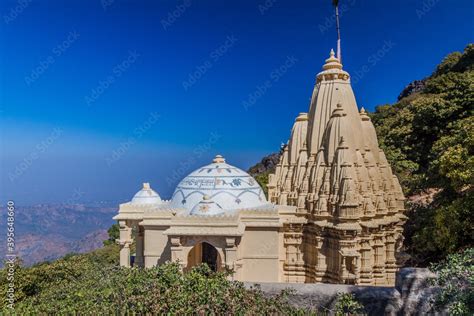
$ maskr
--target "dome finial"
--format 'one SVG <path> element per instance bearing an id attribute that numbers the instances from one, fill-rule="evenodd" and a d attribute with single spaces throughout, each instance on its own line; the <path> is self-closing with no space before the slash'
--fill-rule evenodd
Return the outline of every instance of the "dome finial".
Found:
<path id="1" fill-rule="evenodd" d="M 225 163 L 225 158 L 221 155 L 218 154 L 218 156 L 217 154 L 213 160 L 213 163 Z"/>
<path id="2" fill-rule="evenodd" d="M 331 49 L 329 58 L 325 60 L 325 64 L 323 65 L 323 69 L 326 70 L 333 69 L 337 69 L 341 70 L 342 69 L 342 65 L 339 60 L 339 59 L 335 57 L 335 53 L 333 49 Z"/>
<path id="3" fill-rule="evenodd" d="M 150 184 L 146 181 L 143 185 L 142 189 L 135 194 L 130 203 L 133 204 L 139 204 L 143 205 L 150 204 L 158 204 L 162 203 L 162 201 L 159 195 L 155 191 L 151 189 Z"/>

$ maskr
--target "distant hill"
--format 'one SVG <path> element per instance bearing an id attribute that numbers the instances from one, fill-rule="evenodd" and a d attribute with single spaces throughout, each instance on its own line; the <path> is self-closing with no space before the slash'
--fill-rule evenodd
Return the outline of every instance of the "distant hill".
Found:
<path id="1" fill-rule="evenodd" d="M 39 204 L 34 206 L 16 206 L 15 227 L 16 232 L 15 241 L 16 248 L 25 265 L 30 265 L 47 260 L 53 260 L 72 252 L 77 253 L 87 252 L 101 247 L 103 240 L 107 239 L 107 229 L 115 222 L 111 219 L 116 212 L 117 207 L 97 205 L 84 205 L 80 204 L 72 205 Z M 6 248 L 5 234 L 1 233 L 0 238 L 0 256 L 4 257 Z M 4 217 L 6 213 L 2 208 L 1 213 Z"/>

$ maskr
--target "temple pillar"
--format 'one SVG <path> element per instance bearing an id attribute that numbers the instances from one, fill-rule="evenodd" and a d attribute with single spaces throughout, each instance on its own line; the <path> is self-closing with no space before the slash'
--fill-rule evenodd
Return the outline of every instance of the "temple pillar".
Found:
<path id="1" fill-rule="evenodd" d="M 395 282 L 395 276 L 397 269 L 397 267 L 395 255 L 395 241 L 394 233 L 388 233 L 386 237 L 386 265 L 387 283 L 390 284 L 394 284 Z"/>
<path id="2" fill-rule="evenodd" d="M 130 267 L 130 243 L 128 242 L 119 242 L 120 247 L 121 245 L 120 254 L 120 265 L 124 267 Z"/>
<path id="3" fill-rule="evenodd" d="M 374 234 L 374 242 L 373 246 L 374 252 L 374 263 L 373 274 L 375 285 L 386 285 L 386 273 L 385 268 L 386 252 L 385 245 L 384 236 L 383 232 L 379 232 Z"/>
<path id="4" fill-rule="evenodd" d="M 324 241 L 324 237 L 318 236 L 316 238 L 317 245 L 316 246 L 317 257 L 316 258 L 315 280 L 317 282 L 321 282 L 325 281 L 324 279 L 326 272 L 327 268 L 325 251 L 328 249 L 324 249 L 323 245 Z"/>
<path id="5" fill-rule="evenodd" d="M 127 221 L 119 221 L 119 234 L 120 232 L 119 238 L 117 242 L 120 246 L 120 265 L 126 267 L 130 267 L 130 246 L 132 242 L 131 234 L 132 230 L 132 229 Z"/>
<path id="6" fill-rule="evenodd" d="M 287 282 L 304 283 L 306 276 L 304 264 L 302 248 L 303 238 L 303 226 L 299 224 L 291 224 L 286 227 L 284 235 L 284 246 L 286 250 L 286 259 L 284 265 L 286 281 Z"/>
<path id="7" fill-rule="evenodd" d="M 373 285 L 374 283 L 372 272 L 373 268 L 374 261 L 373 259 L 374 255 L 373 253 L 373 249 L 370 244 L 371 242 L 371 236 L 365 236 L 361 238 L 361 246 L 360 250 L 361 256 L 361 261 L 360 278 L 359 283 L 362 285 Z"/>
<path id="8" fill-rule="evenodd" d="M 239 273 L 237 263 L 236 265 L 237 257 L 237 253 L 236 238 L 234 237 L 230 237 L 225 239 L 225 246 L 226 246 L 224 250 L 225 254 L 225 267 L 230 270 L 234 271 L 234 273 L 230 275 L 229 274 L 229 279 L 232 280 L 239 277 L 238 274 Z"/>
<path id="9" fill-rule="evenodd" d="M 136 236 L 136 250 L 135 265 L 139 267 L 143 267 L 144 265 L 144 228 L 141 226 L 137 225 Z"/>
<path id="10" fill-rule="evenodd" d="M 181 271 L 185 271 L 186 268 L 188 263 L 187 260 L 187 256 L 185 259 L 184 254 L 184 250 L 181 242 L 181 238 L 176 236 L 174 236 L 170 238 L 171 248 L 171 261 L 174 262 L 178 262 L 180 266 Z"/>

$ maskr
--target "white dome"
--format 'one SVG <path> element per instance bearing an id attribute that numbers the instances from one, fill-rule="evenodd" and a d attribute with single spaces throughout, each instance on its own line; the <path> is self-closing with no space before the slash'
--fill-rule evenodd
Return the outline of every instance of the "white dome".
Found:
<path id="1" fill-rule="evenodd" d="M 135 194 L 131 201 L 132 204 L 158 204 L 162 202 L 161 198 L 160 197 L 155 191 L 151 189 L 149 183 L 143 183 L 143 188 Z"/>
<path id="2" fill-rule="evenodd" d="M 221 208 L 225 211 L 239 209 L 257 207 L 268 204 L 266 198 L 262 189 L 255 179 L 242 170 L 226 163 L 224 158 L 218 154 L 211 164 L 200 168 L 191 173 L 179 183 L 173 194 L 171 202 L 172 206 L 177 207 L 183 207 L 190 211 L 200 202 L 202 201 L 204 196 L 206 195 Z"/>

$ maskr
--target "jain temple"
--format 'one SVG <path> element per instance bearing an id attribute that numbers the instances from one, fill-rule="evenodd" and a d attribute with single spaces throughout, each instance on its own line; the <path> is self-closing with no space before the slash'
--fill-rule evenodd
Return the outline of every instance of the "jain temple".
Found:
<path id="1" fill-rule="evenodd" d="M 269 176 L 268 199 L 256 180 L 242 170 L 227 163 L 223 156 L 217 155 L 211 163 L 192 172 L 180 182 L 169 201 L 162 200 L 147 182 L 129 203 L 120 204 L 119 214 L 114 217 L 120 224 L 120 265 L 132 266 L 130 246 L 135 239 L 136 247 L 133 266 L 150 267 L 169 261 L 178 261 L 184 272 L 198 264 L 205 262 L 214 270 L 232 269 L 234 280 L 258 282 L 288 282 L 309 283 L 320 282 L 365 285 L 394 285 L 397 268 L 397 253 L 402 243 L 402 227 L 406 220 L 404 213 L 404 196 L 398 180 L 392 171 L 383 152 L 379 147 L 374 126 L 363 108 L 359 112 L 350 82 L 350 76 L 343 68 L 339 58 L 332 52 L 317 77 L 308 113 L 300 113 L 296 119 L 289 139 L 274 173 Z"/>

